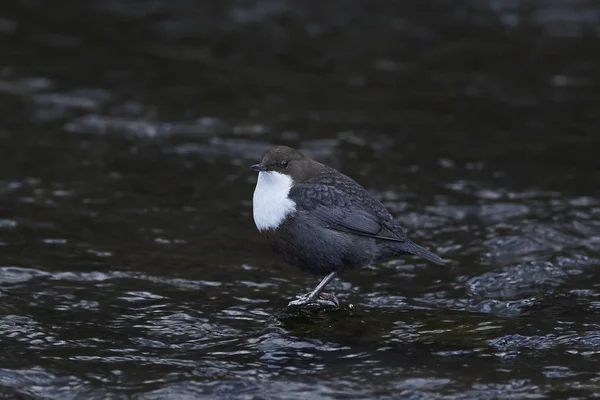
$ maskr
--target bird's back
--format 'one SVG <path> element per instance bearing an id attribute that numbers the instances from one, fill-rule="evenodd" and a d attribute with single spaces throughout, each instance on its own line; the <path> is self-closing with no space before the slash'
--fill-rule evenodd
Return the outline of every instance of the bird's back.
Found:
<path id="1" fill-rule="evenodd" d="M 344 200 L 369 212 L 376 216 L 380 223 L 389 229 L 398 230 L 397 234 L 403 234 L 402 230 L 395 222 L 391 214 L 379 200 L 378 200 L 361 185 L 350 177 L 324 164 L 321 172 L 312 178 L 306 181 L 306 183 L 317 183 L 334 187 L 346 195 Z"/>

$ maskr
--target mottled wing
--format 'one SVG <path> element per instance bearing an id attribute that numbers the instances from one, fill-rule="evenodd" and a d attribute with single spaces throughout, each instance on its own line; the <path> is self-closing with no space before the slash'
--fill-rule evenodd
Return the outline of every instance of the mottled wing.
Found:
<path id="1" fill-rule="evenodd" d="M 299 184 L 294 186 L 289 193 L 289 197 L 296 202 L 298 210 L 309 211 L 311 216 L 326 227 L 330 229 L 374 238 L 397 241 L 404 241 L 404 238 L 397 235 L 388 228 L 385 223 L 368 204 L 357 202 L 356 197 L 349 196 L 343 189 L 334 186 L 312 183 L 314 184 Z"/>

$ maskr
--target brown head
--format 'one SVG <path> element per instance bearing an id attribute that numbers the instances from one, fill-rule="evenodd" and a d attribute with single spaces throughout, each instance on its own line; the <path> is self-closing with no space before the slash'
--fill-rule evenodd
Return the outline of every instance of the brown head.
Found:
<path id="1" fill-rule="evenodd" d="M 260 163 L 251 166 L 251 169 L 261 172 L 277 172 L 288 175 L 296 182 L 301 182 L 317 174 L 320 169 L 323 165 L 307 157 L 301 151 L 285 146 L 274 146 L 267 150 L 263 156 Z"/>

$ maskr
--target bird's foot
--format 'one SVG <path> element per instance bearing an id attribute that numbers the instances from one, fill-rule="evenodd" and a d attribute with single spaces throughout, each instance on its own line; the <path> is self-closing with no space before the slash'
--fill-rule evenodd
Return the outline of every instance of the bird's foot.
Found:
<path id="1" fill-rule="evenodd" d="M 296 300 L 290 301 L 287 306 L 314 308 L 339 308 L 340 303 L 335 295 L 328 293 L 321 293 L 315 298 L 311 299 L 310 294 L 297 296 Z"/>

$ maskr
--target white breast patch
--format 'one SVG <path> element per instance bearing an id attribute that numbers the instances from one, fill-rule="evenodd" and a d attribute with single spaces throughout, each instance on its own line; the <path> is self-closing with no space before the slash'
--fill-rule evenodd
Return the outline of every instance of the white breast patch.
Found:
<path id="1" fill-rule="evenodd" d="M 293 181 L 290 176 L 272 171 L 261 171 L 258 175 L 258 179 L 253 198 L 253 216 L 257 229 L 260 231 L 277 228 L 283 222 L 287 216 L 296 211 L 296 203 L 287 197 L 293 184 Z"/>

